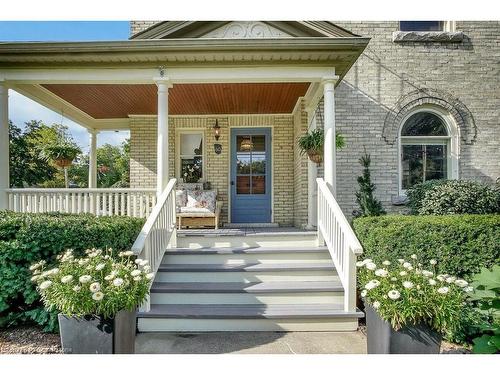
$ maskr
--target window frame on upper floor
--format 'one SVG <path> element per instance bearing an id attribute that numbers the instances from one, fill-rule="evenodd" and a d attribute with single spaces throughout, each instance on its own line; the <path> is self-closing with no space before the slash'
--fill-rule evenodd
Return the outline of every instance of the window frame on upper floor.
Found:
<path id="1" fill-rule="evenodd" d="M 455 21 L 399 21 L 399 31 L 406 32 L 455 32 Z M 425 28 L 421 29 L 403 28 L 401 24 L 405 22 L 419 23 L 422 24 L 432 22 L 441 22 L 439 30 L 431 30 L 433 29 L 426 30 Z"/>

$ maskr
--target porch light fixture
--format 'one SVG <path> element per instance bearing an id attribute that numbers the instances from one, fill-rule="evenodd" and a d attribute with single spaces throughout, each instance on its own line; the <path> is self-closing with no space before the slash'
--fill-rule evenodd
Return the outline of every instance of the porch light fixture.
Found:
<path id="1" fill-rule="evenodd" d="M 220 129 L 221 129 L 219 125 L 218 126 L 218 121 L 216 118 L 215 123 L 214 127 L 213 125 L 214 136 L 216 141 L 218 141 L 220 137 Z"/>
<path id="2" fill-rule="evenodd" d="M 241 141 L 240 148 L 241 151 L 249 151 L 253 150 L 253 146 L 254 146 L 252 141 L 250 137 L 246 138 L 245 138 Z"/>

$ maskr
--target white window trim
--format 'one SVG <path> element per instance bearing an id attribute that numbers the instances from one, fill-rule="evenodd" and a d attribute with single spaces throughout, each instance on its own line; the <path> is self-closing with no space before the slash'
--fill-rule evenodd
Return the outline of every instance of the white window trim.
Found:
<path id="1" fill-rule="evenodd" d="M 444 144 L 448 145 L 447 150 L 447 179 L 459 179 L 459 129 L 452 117 L 448 112 L 436 106 L 428 105 L 424 105 L 416 108 L 408 113 L 403 119 L 400 124 L 398 134 L 398 191 L 400 196 L 406 196 L 406 190 L 402 188 L 402 174 L 403 170 L 402 163 L 402 148 L 404 144 L 413 144 L 440 145 Z M 418 112 L 430 112 L 440 117 L 444 121 L 449 136 L 401 136 L 402 129 L 409 117 Z"/>
<path id="2" fill-rule="evenodd" d="M 181 155 L 180 150 L 180 139 L 182 134 L 201 134 L 202 138 L 202 142 L 203 148 L 201 156 L 202 158 L 202 177 L 199 181 L 200 183 L 206 181 L 206 151 L 205 132 L 205 128 L 200 128 L 196 129 L 176 129 L 175 132 L 175 175 L 179 182 L 183 181 L 180 168 L 181 164 L 181 156 L 192 156 L 190 155 Z"/>

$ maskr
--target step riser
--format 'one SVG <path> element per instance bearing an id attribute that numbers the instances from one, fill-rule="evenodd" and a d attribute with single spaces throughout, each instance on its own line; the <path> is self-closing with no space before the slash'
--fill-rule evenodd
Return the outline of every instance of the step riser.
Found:
<path id="1" fill-rule="evenodd" d="M 251 293 L 253 294 L 245 293 L 151 293 L 151 303 L 154 304 L 246 304 L 301 304 L 324 303 L 343 304 L 343 292 L 305 292 L 303 293 Z"/>
<path id="2" fill-rule="evenodd" d="M 155 281 L 158 282 L 256 282 L 260 281 L 264 282 L 277 281 L 339 281 L 338 275 L 333 271 L 296 271 L 262 272 L 174 272 L 161 272 L 157 273 Z"/>
<path id="3" fill-rule="evenodd" d="M 316 235 L 291 235 L 287 237 L 283 235 L 272 236 L 267 235 L 265 236 L 225 236 L 211 237 L 191 236 L 185 237 L 179 236 L 177 240 L 177 245 L 178 247 L 195 249 L 205 247 L 215 247 L 219 248 L 224 247 L 253 247 L 257 246 L 266 247 L 306 247 L 317 246 L 317 240 Z"/>
<path id="4" fill-rule="evenodd" d="M 316 262 L 319 260 L 324 260 L 331 263 L 331 258 L 328 252 L 293 253 L 285 253 L 257 254 L 233 254 L 204 254 L 200 255 L 194 254 L 165 254 L 162 260 L 162 264 L 226 264 L 230 263 L 235 264 L 240 264 L 244 262 L 251 263 L 268 263 L 277 262 L 281 263 L 288 262 L 299 263 Z"/>
<path id="5" fill-rule="evenodd" d="M 138 330 L 141 332 L 206 332 L 229 331 L 252 331 L 256 332 L 261 331 L 355 331 L 358 327 L 358 322 L 357 318 L 339 318 L 330 319 L 245 319 L 181 319 L 159 318 L 138 318 Z"/>

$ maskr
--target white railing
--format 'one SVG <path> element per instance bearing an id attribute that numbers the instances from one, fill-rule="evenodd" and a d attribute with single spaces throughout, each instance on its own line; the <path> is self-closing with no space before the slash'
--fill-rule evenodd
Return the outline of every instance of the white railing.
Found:
<path id="1" fill-rule="evenodd" d="M 21 188 L 19 189 L 8 189 L 8 209 L 17 212 L 41 213 L 46 212 L 81 213 L 90 213 L 99 216 L 109 216 L 116 215 L 147 218 L 156 204 L 156 189 L 108 188 L 66 188 L 62 189 L 42 188 Z"/>
<path id="2" fill-rule="evenodd" d="M 166 248 L 175 248 L 177 244 L 176 219 L 176 210 L 175 189 L 176 179 L 171 179 L 161 195 L 132 247 L 132 251 L 140 258 L 148 261 L 151 267 L 151 272 L 156 273 L 161 262 Z M 140 307 L 140 311 L 149 311 L 150 307 L 149 296 L 145 303 Z"/>
<path id="3" fill-rule="evenodd" d="M 322 178 L 317 178 L 318 192 L 318 237 L 320 242 L 324 242 L 328 248 L 342 284 L 344 288 L 344 310 L 350 312 L 355 311 L 356 307 L 356 257 L 363 252 L 362 247 L 354 232 L 334 197 L 330 189 L 326 183 Z"/>

